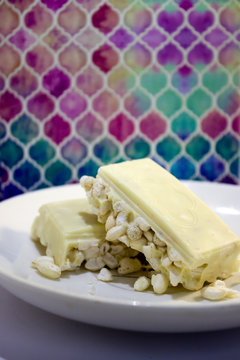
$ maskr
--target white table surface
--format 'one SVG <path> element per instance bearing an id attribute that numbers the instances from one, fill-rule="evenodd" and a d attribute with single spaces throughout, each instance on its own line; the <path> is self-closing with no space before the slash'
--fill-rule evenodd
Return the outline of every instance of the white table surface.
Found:
<path id="1" fill-rule="evenodd" d="M 132 360 L 136 359 L 141 360 L 163 359 L 176 360 L 216 359 L 221 360 L 240 359 L 240 328 L 231 330 L 202 333 L 173 334 L 155 333 L 141 333 L 115 330 L 79 323 L 56 316 L 34 307 L 15 297 L 0 286 L 0 359 L 13 360 L 49 360 L 72 360 L 76 359 L 81 360 Z"/>

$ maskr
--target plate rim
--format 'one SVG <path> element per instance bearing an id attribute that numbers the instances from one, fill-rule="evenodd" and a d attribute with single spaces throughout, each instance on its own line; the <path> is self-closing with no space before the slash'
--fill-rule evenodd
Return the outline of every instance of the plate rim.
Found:
<path id="1" fill-rule="evenodd" d="M 158 303 L 152 303 L 151 301 L 122 299 L 117 299 L 113 300 L 103 296 L 86 294 L 79 294 L 72 292 L 67 292 L 63 289 L 53 288 L 49 285 L 43 284 L 27 279 L 21 277 L 4 269 L 0 265 L 0 284 L 2 285 L 1 277 L 23 284 L 28 287 L 47 292 L 52 294 L 66 296 L 69 298 L 81 301 L 88 301 L 96 303 L 97 302 L 119 307 L 136 307 L 144 309 L 149 308 L 154 310 L 159 309 L 183 310 L 182 309 L 206 310 L 211 310 L 216 308 L 221 309 L 229 308 L 229 306 L 240 307 L 240 297 L 214 302 L 209 301 L 203 302 L 185 301 L 182 299 L 173 300 L 175 299 L 161 301 Z M 49 192 L 74 187 L 78 187 L 80 183 L 78 183 L 50 187 L 27 192 L 13 197 L 0 202 L 0 209 L 11 202 L 20 201 L 24 198 L 30 197 L 34 195 L 38 195 L 42 192 Z M 239 187 L 237 185 L 204 181 L 186 180 L 181 180 L 185 185 L 194 186 L 196 185 L 201 187 L 206 186 L 224 188 L 233 190 L 234 189 L 239 191 Z M 79 198 L 83 196 L 80 192 Z"/>

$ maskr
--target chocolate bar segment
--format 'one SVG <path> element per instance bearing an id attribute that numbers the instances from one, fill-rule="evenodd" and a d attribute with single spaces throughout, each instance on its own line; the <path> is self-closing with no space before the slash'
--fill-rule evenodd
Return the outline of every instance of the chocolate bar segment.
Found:
<path id="1" fill-rule="evenodd" d="M 32 238 L 35 240 L 39 240 L 46 248 L 47 255 L 53 257 L 55 264 L 59 266 L 63 270 L 72 270 L 81 265 L 82 261 L 86 258 L 78 255 L 91 248 L 98 249 L 99 245 L 105 240 L 105 230 L 103 225 L 97 222 L 97 218 L 95 214 L 93 214 L 87 199 L 77 199 L 75 200 L 71 200 L 49 203 L 42 206 L 39 210 L 39 214 L 36 218 L 32 226 Z"/>
<path id="2" fill-rule="evenodd" d="M 120 241 L 131 248 L 143 253 L 147 261 L 155 273 L 162 273 L 168 280 L 170 285 L 182 284 L 185 288 L 193 290 L 201 288 L 205 281 L 212 282 L 219 278 L 226 278 L 232 273 L 238 270 L 239 264 L 237 259 L 240 249 L 240 240 L 222 220 L 200 199 L 177 179 L 167 171 L 150 159 L 143 159 L 104 166 L 100 168 L 96 179 L 84 176 L 81 180 L 81 184 L 85 189 L 95 212 L 98 216 L 98 221 L 104 223 L 107 231 L 106 238 L 109 242 Z M 102 207 L 105 203 L 105 211 Z"/>

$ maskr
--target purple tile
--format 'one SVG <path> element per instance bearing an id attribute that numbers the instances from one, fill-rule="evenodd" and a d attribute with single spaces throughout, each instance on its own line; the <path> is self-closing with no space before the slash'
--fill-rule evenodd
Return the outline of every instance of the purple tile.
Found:
<path id="1" fill-rule="evenodd" d="M 109 39 L 121 50 L 128 46 L 134 39 L 134 37 L 127 32 L 124 28 L 120 28 L 122 29 L 118 29 Z"/>
<path id="2" fill-rule="evenodd" d="M 225 41 L 228 39 L 227 35 L 219 28 L 215 28 L 209 32 L 205 37 L 206 40 L 213 46 L 217 48 L 218 47 Z"/>
<path id="3" fill-rule="evenodd" d="M 213 58 L 213 54 L 212 50 L 202 43 L 199 43 L 189 52 L 188 57 L 189 63 L 196 66 L 200 65 L 202 65 L 200 66 L 209 64 L 212 60 Z"/>
<path id="4" fill-rule="evenodd" d="M 71 131 L 70 124 L 60 116 L 57 114 L 44 124 L 44 131 L 45 135 L 51 139 L 57 145 L 61 143 L 64 139 L 70 135 Z"/>
<path id="5" fill-rule="evenodd" d="M 160 12 L 157 21 L 158 21 L 158 25 L 164 29 L 167 32 L 171 34 L 176 31 L 178 27 L 182 24 L 184 19 L 181 11 L 165 11 L 165 10 Z"/>
<path id="6" fill-rule="evenodd" d="M 239 114 L 235 117 L 234 118 L 232 122 L 232 128 L 234 132 L 240 136 L 240 114 Z"/>
<path id="7" fill-rule="evenodd" d="M 50 115 L 53 111 L 55 106 L 54 103 L 51 98 L 44 93 L 40 92 L 33 97 L 29 100 L 27 105 L 28 109 L 29 112 L 33 114 L 36 118 L 42 121 L 43 120 Z"/>
<path id="8" fill-rule="evenodd" d="M 92 23 L 94 27 L 104 34 L 107 34 L 113 30 L 117 25 L 119 21 L 119 17 L 117 12 L 112 9 L 109 5 L 105 4 L 104 3 L 92 16 Z"/>
<path id="9" fill-rule="evenodd" d="M 79 116 L 80 114 L 86 110 L 87 104 L 85 98 L 78 94 L 76 91 L 73 90 L 69 92 L 61 99 L 60 104 L 60 109 L 72 120 Z"/>
<path id="10" fill-rule="evenodd" d="M 109 124 L 109 132 L 120 142 L 124 142 L 134 131 L 135 126 L 134 125 L 133 121 L 126 116 L 125 114 L 121 113 L 120 113 L 114 119 L 113 118 Z"/>
<path id="11" fill-rule="evenodd" d="M 202 33 L 208 29 L 210 27 L 211 27 L 214 22 L 214 16 L 212 12 L 208 10 L 202 12 L 193 10 L 189 15 L 189 22 L 194 28 L 197 32 Z"/>
<path id="12" fill-rule="evenodd" d="M 166 36 L 159 31 L 158 29 L 154 28 L 150 30 L 142 37 L 142 40 L 147 43 L 150 47 L 154 49 L 158 47 L 160 44 L 166 40 Z"/>
<path id="13" fill-rule="evenodd" d="M 15 95 L 8 91 L 5 91 L 0 97 L 0 118 L 2 118 L 7 122 L 11 121 L 16 115 L 20 113 L 22 109 L 22 105 L 20 101 Z"/>
<path id="14" fill-rule="evenodd" d="M 51 70 L 43 77 L 43 84 L 44 88 L 50 92 L 53 96 L 58 97 L 62 95 L 64 91 L 68 89 L 70 86 L 70 78 L 64 72 L 57 68 L 55 68 Z"/>
<path id="15" fill-rule="evenodd" d="M 64 4 L 68 2 L 68 0 L 42 0 L 40 1 L 44 4 L 50 9 L 54 11 L 56 11 L 60 9 Z"/>
<path id="16" fill-rule="evenodd" d="M 113 67 L 117 65 L 119 58 L 118 54 L 111 46 L 107 44 L 103 44 L 102 46 L 95 51 L 94 52 L 92 56 L 93 63 L 102 71 L 107 74 Z"/>
<path id="17" fill-rule="evenodd" d="M 103 78 L 94 68 L 90 67 L 88 67 L 77 77 L 76 82 L 77 87 L 83 92 L 89 96 L 90 96 L 94 95 L 97 91 L 103 87 L 103 82 L 104 84 Z"/>
<path id="18" fill-rule="evenodd" d="M 88 151 L 86 145 L 83 143 L 78 139 L 74 137 L 73 137 L 62 147 L 61 152 L 64 159 L 65 159 L 71 164 L 75 166 L 83 160 L 87 155 Z"/>
<path id="19" fill-rule="evenodd" d="M 183 56 L 179 49 L 173 44 L 170 43 L 163 48 L 163 49 L 158 52 L 157 58 L 159 63 L 164 66 L 170 64 L 177 65 L 181 63 L 182 61 Z"/>
<path id="20" fill-rule="evenodd" d="M 190 0 L 184 0 L 180 1 L 179 5 L 182 9 L 186 11 L 190 9 L 192 6 L 193 8 L 193 2 Z"/>
<path id="21" fill-rule="evenodd" d="M 236 184 L 237 186 L 238 182 L 236 180 L 231 177 L 231 176 L 228 175 L 224 177 L 220 180 L 221 183 L 234 184 L 232 185 Z"/>
<path id="22" fill-rule="evenodd" d="M 101 121 L 96 118 L 92 113 L 87 113 L 84 117 L 77 122 L 76 129 L 77 133 L 81 136 L 87 141 L 90 142 L 94 141 L 98 136 L 102 134 L 103 129 L 103 125 Z"/>
<path id="23" fill-rule="evenodd" d="M 143 134 L 144 134 L 152 141 L 156 140 L 159 136 L 165 133 L 167 127 L 166 120 L 159 115 L 158 113 L 153 111 L 144 118 L 142 120 L 140 124 L 140 128 Z"/>
<path id="24" fill-rule="evenodd" d="M 16 47 L 22 51 L 24 51 L 31 45 L 36 41 L 35 37 L 33 36 L 28 32 L 24 29 L 19 29 L 14 35 L 9 38 L 10 42 L 14 44 Z"/>
<path id="25" fill-rule="evenodd" d="M 187 49 L 192 43 L 194 41 L 198 38 L 197 37 L 189 28 L 185 27 L 173 38 L 185 49 Z"/>
<path id="26" fill-rule="evenodd" d="M 215 110 L 212 110 L 207 116 L 202 119 L 201 126 L 202 131 L 207 134 L 207 135 L 213 139 L 217 137 L 226 129 L 227 125 L 227 120 L 219 111 Z"/>
<path id="27" fill-rule="evenodd" d="M 37 77 L 30 72 L 27 68 L 23 67 L 10 79 L 10 87 L 21 96 L 24 98 L 28 97 L 32 92 L 36 90 L 38 86 L 38 82 Z"/>

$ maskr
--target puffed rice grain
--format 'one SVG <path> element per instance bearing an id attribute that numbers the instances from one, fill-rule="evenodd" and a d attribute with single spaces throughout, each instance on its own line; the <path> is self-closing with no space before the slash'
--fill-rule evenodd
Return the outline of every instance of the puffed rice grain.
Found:
<path id="1" fill-rule="evenodd" d="M 124 211 L 120 211 L 122 212 L 119 212 L 116 218 L 116 225 L 121 225 L 127 222 L 127 213 Z"/>
<path id="2" fill-rule="evenodd" d="M 140 217 L 138 217 L 135 222 L 136 222 L 136 223 L 142 231 L 146 232 L 150 230 L 150 226 L 146 221 L 144 218 Z"/>
<path id="3" fill-rule="evenodd" d="M 55 264 L 54 263 L 53 258 L 46 256 L 40 256 L 32 262 L 32 266 L 37 269 L 39 273 L 48 278 L 53 279 L 58 279 L 61 275 L 61 271 L 60 267 Z"/>
<path id="4" fill-rule="evenodd" d="M 107 266 L 111 268 L 111 269 L 115 269 L 118 265 L 118 261 L 116 259 L 112 254 L 108 253 L 107 252 L 104 256 L 103 254 L 103 260 Z"/>
<path id="5" fill-rule="evenodd" d="M 105 264 L 102 258 L 103 257 L 98 257 L 96 258 L 92 258 L 88 260 L 85 264 L 85 268 L 88 270 L 92 271 L 96 271 L 99 270 L 105 266 Z"/>
<path id="6" fill-rule="evenodd" d="M 112 227 L 106 234 L 106 240 L 111 241 L 117 240 L 120 237 L 125 234 L 126 230 L 126 227 L 123 223 L 122 225 Z"/>
<path id="7" fill-rule="evenodd" d="M 108 231 L 116 225 L 116 221 L 114 215 L 112 214 L 110 214 L 107 219 L 105 225 L 105 230 Z"/>
<path id="8" fill-rule="evenodd" d="M 151 279 L 151 283 L 153 287 L 154 292 L 157 294 L 161 294 L 165 293 L 168 287 L 169 283 L 167 277 L 163 274 L 159 273 L 161 274 L 152 275 Z"/>
<path id="9" fill-rule="evenodd" d="M 89 176 L 82 176 L 80 180 L 80 183 L 83 188 L 87 191 L 91 190 L 92 187 L 94 182 L 94 178 Z"/>
<path id="10" fill-rule="evenodd" d="M 99 273 L 97 277 L 98 280 L 105 282 L 109 282 L 113 280 L 113 277 L 111 271 L 106 268 L 102 268 Z"/>
<path id="11" fill-rule="evenodd" d="M 129 225 L 128 229 L 127 230 L 127 235 L 129 239 L 134 241 L 135 240 L 139 240 L 142 236 L 142 230 L 138 227 L 139 226 L 135 224 L 133 225 Z"/>
<path id="12" fill-rule="evenodd" d="M 113 207 L 114 215 L 117 216 L 117 214 L 123 211 L 124 211 L 124 205 L 123 201 L 116 201 L 113 205 Z"/>
<path id="13" fill-rule="evenodd" d="M 151 283 L 150 279 L 145 276 L 142 276 L 140 277 L 136 280 L 134 284 L 134 288 L 135 290 L 140 292 L 144 291 L 149 287 Z"/>

